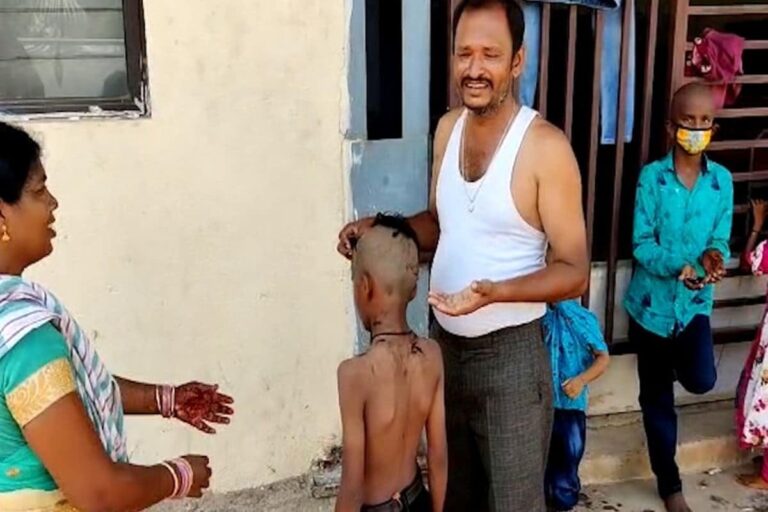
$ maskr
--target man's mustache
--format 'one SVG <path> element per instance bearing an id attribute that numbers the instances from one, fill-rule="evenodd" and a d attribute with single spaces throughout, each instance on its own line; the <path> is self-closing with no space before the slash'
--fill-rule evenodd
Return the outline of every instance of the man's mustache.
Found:
<path id="1" fill-rule="evenodd" d="M 486 85 L 490 88 L 492 88 L 492 84 L 490 80 L 483 78 L 471 78 L 467 77 L 467 78 L 462 79 L 461 83 L 462 87 L 466 87 L 468 84 L 473 83 L 482 83 Z"/>

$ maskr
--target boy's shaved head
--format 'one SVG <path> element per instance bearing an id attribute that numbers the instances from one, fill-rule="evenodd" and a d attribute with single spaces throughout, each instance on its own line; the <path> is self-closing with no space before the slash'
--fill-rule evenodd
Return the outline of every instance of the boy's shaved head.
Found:
<path id="1" fill-rule="evenodd" d="M 353 276 L 367 274 L 378 289 L 387 295 L 394 295 L 408 302 L 413 296 L 416 288 L 419 270 L 418 249 L 415 234 L 403 217 L 379 214 L 373 226 L 356 242 L 352 266 Z"/>
<path id="2" fill-rule="evenodd" d="M 671 118 L 675 120 L 692 108 L 694 103 L 705 107 L 713 112 L 715 111 L 715 104 L 712 92 L 709 86 L 700 82 L 691 82 L 678 89 L 673 96 L 671 107 Z"/>

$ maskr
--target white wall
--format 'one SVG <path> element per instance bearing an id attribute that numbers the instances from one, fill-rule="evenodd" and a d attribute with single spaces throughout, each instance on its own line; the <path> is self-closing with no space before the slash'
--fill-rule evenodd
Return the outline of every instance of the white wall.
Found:
<path id="1" fill-rule="evenodd" d="M 141 380 L 180 383 L 193 378 L 218 383 L 237 398 L 237 415 L 232 426 L 210 439 L 174 423 L 143 419 L 129 421 L 131 448 L 136 461 L 150 462 L 194 451 L 212 455 L 216 491 L 248 487 L 301 473 L 338 432 L 335 380 L 336 363 L 351 352 L 353 339 L 347 266 L 335 253 L 335 236 L 345 216 L 342 136 L 345 71 L 346 16 L 344 3 L 324 0 L 229 1 L 224 4 L 202 0 L 153 0 L 145 2 L 153 118 L 140 120 L 30 122 L 25 125 L 43 141 L 52 189 L 61 202 L 55 254 L 30 274 L 60 295 L 92 333 L 113 372 Z"/>

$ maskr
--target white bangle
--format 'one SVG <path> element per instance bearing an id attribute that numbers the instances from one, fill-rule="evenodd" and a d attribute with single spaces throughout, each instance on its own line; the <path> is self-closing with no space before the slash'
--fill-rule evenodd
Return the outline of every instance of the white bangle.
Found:
<path id="1" fill-rule="evenodd" d="M 176 390 L 174 386 L 166 385 L 161 385 L 155 387 L 156 398 L 159 414 L 165 418 L 170 418 L 175 416 L 175 394 Z"/>
<path id="2" fill-rule="evenodd" d="M 180 486 L 179 477 L 175 469 L 170 463 L 166 462 L 162 462 L 161 465 L 167 469 L 171 474 L 173 479 L 174 485 L 173 491 L 169 497 L 170 498 L 174 498 L 178 496 L 180 490 Z"/>

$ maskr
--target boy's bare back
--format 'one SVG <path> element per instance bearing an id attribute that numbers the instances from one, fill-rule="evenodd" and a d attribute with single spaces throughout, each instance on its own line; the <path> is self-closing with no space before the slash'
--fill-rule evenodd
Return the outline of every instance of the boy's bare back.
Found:
<path id="1" fill-rule="evenodd" d="M 339 381 L 342 415 L 345 419 L 351 414 L 357 414 L 364 433 L 364 470 L 363 499 L 365 504 L 375 504 L 387 501 L 413 481 L 417 471 L 416 458 L 425 426 L 430 437 L 430 419 L 434 430 L 443 429 L 442 356 L 436 341 L 410 336 L 382 337 L 371 346 L 366 354 L 346 361 L 339 367 Z"/>
<path id="2" fill-rule="evenodd" d="M 415 296 L 419 271 L 418 248 L 415 235 L 402 217 L 379 215 L 369 231 L 357 241 L 352 260 L 353 289 L 356 308 L 362 324 L 371 335 L 371 346 L 365 355 L 343 361 L 338 372 L 339 395 L 342 421 L 342 478 L 335 512 L 359 512 L 364 505 L 378 505 L 392 500 L 400 501 L 399 493 L 404 493 L 412 510 L 442 512 L 447 484 L 447 466 L 442 358 L 439 346 L 432 340 L 418 338 L 411 333 L 407 320 L 407 305 Z M 418 469 L 416 459 L 422 433 L 425 427 L 427 432 L 430 495 L 416 478 Z"/>

